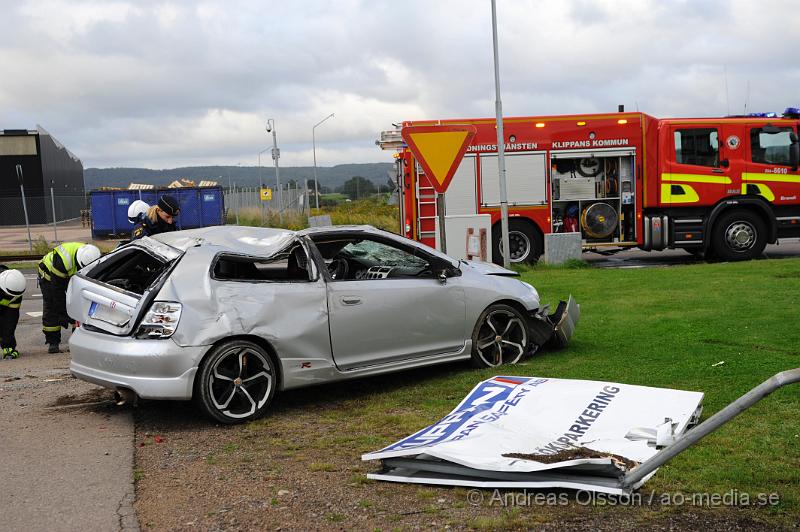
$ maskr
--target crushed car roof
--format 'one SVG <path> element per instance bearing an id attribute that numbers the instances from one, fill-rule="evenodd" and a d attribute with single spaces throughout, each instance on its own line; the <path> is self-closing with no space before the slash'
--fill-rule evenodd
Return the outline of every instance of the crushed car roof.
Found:
<path id="1" fill-rule="evenodd" d="M 323 233 L 352 232 L 356 231 L 374 234 L 381 234 L 385 232 L 368 225 L 360 225 L 321 227 L 311 228 L 300 231 L 294 231 L 283 229 L 242 226 L 225 225 L 171 232 L 156 235 L 151 238 L 173 247 L 184 251 L 192 247 L 208 245 L 221 247 L 250 255 L 269 255 L 281 250 L 298 236 Z"/>

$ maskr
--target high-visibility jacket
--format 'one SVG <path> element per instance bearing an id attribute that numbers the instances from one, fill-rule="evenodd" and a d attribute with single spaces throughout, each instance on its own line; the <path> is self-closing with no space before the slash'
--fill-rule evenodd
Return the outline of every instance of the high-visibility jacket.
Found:
<path id="1" fill-rule="evenodd" d="M 76 256 L 78 250 L 87 244 L 76 242 L 68 242 L 60 245 L 44 256 L 42 260 L 39 264 L 39 272 L 43 278 L 49 281 L 54 276 L 64 279 L 68 279 L 76 273 L 78 269 L 78 264 Z M 61 261 L 55 261 L 57 256 Z"/>
<path id="2" fill-rule="evenodd" d="M 0 306 L 4 306 L 13 309 L 19 309 L 21 305 L 22 299 L 22 295 L 15 296 L 11 296 L 0 289 Z"/>

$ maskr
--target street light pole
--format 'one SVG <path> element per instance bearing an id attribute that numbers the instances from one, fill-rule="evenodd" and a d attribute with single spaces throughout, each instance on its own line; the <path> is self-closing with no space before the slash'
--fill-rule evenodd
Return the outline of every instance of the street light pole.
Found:
<path id="1" fill-rule="evenodd" d="M 319 198 L 317 176 L 316 154 L 315 147 L 315 129 L 324 122 L 330 118 L 334 117 L 334 113 L 331 113 L 319 122 L 312 127 L 312 144 L 314 171 L 315 197 L 316 209 L 319 209 Z"/>
<path id="2" fill-rule="evenodd" d="M 275 123 L 274 119 L 271 118 L 267 120 L 266 131 L 272 133 L 273 142 L 272 153 L 276 174 L 276 182 L 278 190 L 278 201 L 279 221 L 282 223 L 283 216 L 282 211 L 283 207 L 282 196 L 282 192 L 279 175 L 279 162 L 280 152 L 277 146 Z"/>
<path id="3" fill-rule="evenodd" d="M 504 154 L 504 137 L 502 107 L 500 92 L 499 64 L 496 7 L 496 0 L 491 0 L 492 27 L 493 39 L 494 65 L 494 71 L 496 95 L 496 119 L 497 141 L 498 162 L 500 193 L 502 250 L 503 250 L 503 265 L 506 269 L 510 267 L 509 224 L 508 217 L 508 203 L 506 181 L 506 172 Z"/>

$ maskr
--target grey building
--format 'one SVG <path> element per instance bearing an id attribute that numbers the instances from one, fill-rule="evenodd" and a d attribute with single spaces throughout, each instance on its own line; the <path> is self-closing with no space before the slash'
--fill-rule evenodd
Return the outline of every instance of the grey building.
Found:
<path id="1" fill-rule="evenodd" d="M 7 129 L 0 131 L 0 225 L 21 225 L 25 224 L 21 185 L 24 189 L 29 220 L 31 224 L 51 223 L 53 219 L 53 204 L 55 204 L 55 216 L 58 221 L 80 217 L 80 210 L 85 208 L 83 165 L 81 161 L 38 124 L 35 130 L 17 130 Z"/>

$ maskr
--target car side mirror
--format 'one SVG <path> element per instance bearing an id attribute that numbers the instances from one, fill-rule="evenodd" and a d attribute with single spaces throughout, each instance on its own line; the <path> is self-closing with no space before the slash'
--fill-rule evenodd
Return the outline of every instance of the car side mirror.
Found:
<path id="1" fill-rule="evenodd" d="M 796 134 L 792 132 L 790 136 L 791 143 L 789 148 L 790 154 L 790 164 L 793 171 L 797 170 L 800 163 L 800 143 L 798 143 L 798 138 Z"/>

